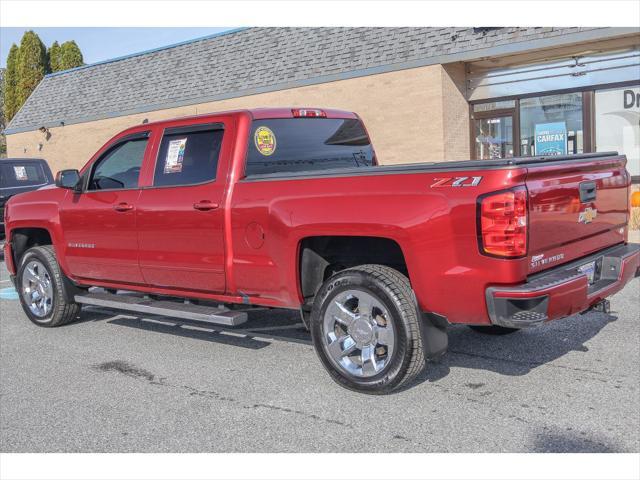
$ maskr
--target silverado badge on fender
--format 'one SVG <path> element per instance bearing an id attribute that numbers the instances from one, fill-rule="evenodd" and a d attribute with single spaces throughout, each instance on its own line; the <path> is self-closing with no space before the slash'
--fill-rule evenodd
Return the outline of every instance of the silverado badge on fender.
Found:
<path id="1" fill-rule="evenodd" d="M 578 222 L 586 224 L 590 223 L 596 218 L 597 214 L 597 209 L 594 209 L 590 207 L 589 207 L 584 210 L 584 211 L 579 213 L 579 217 Z"/>

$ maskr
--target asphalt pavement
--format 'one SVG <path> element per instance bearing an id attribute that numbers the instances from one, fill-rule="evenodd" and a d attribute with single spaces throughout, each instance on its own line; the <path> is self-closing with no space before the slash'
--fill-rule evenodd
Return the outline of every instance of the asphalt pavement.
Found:
<path id="1" fill-rule="evenodd" d="M 283 310 L 252 311 L 249 322 L 238 329 L 195 328 L 165 317 L 144 318 L 96 308 L 84 308 L 80 322 L 54 329 L 39 328 L 26 319 L 2 263 L 0 275 L 0 451 L 11 452 L 640 452 L 640 279 L 636 279 L 611 299 L 612 314 L 588 313 L 503 337 L 484 336 L 460 325 L 450 329 L 449 353 L 438 363 L 431 363 L 412 387 L 388 396 L 368 396 L 348 391 L 335 384 L 324 371 L 295 312 Z"/>

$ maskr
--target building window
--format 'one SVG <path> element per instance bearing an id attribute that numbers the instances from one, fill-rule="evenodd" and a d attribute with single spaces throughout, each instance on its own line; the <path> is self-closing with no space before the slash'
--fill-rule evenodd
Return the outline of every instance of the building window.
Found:
<path id="1" fill-rule="evenodd" d="M 627 156 L 627 169 L 631 175 L 635 177 L 640 176 L 640 85 L 595 91 L 595 133 L 596 151 L 600 152 L 611 151 L 616 151 Z"/>
<path id="2" fill-rule="evenodd" d="M 584 149 L 583 128 L 583 96 L 581 92 L 574 92 L 561 94 L 527 98 L 520 99 L 520 156 L 547 155 L 562 155 L 583 153 Z"/>
<path id="3" fill-rule="evenodd" d="M 475 158 L 481 160 L 509 158 L 514 156 L 513 145 L 513 117 L 509 115 L 475 119 Z"/>

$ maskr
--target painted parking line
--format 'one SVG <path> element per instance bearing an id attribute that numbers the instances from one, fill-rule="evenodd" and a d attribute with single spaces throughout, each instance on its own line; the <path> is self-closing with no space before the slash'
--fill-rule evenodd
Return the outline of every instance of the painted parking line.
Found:
<path id="1" fill-rule="evenodd" d="M 11 300 L 17 300 L 18 298 L 18 294 L 14 287 L 7 287 L 5 288 L 1 288 L 0 291 L 0 299 Z"/>

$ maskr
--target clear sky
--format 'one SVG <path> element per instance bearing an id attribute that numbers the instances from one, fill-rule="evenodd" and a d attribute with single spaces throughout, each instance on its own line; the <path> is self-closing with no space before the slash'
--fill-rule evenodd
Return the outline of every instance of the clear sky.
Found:
<path id="1" fill-rule="evenodd" d="M 83 54 L 85 63 L 88 64 L 159 47 L 212 34 L 231 29 L 227 27 L 216 27 L 198 28 L 194 27 L 182 28 L 160 27 L 130 28 L 107 28 L 103 27 L 87 28 L 31 28 L 0 28 L 0 68 L 5 68 L 7 55 L 12 43 L 18 44 L 25 30 L 34 30 L 48 48 L 56 39 L 60 44 L 68 40 L 75 40 Z"/>

